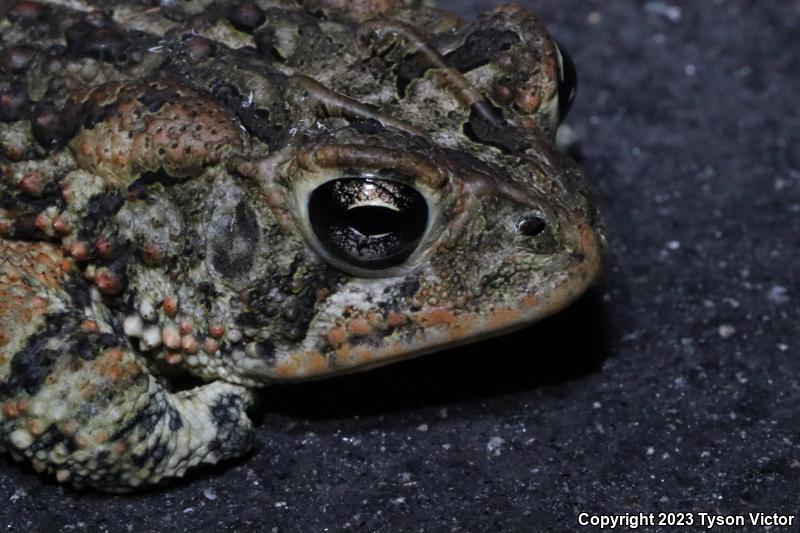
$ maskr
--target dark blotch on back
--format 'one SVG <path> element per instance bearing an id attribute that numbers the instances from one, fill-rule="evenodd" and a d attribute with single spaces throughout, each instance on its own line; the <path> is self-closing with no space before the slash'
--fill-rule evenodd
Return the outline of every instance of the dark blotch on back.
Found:
<path id="1" fill-rule="evenodd" d="M 141 201 L 149 199 L 148 188 L 159 183 L 164 189 L 175 185 L 179 183 L 162 168 L 155 172 L 143 172 L 140 177 L 130 184 L 127 190 L 128 199 Z"/>
<path id="2" fill-rule="evenodd" d="M 14 220 L 14 224 L 12 230 L 12 234 L 13 238 L 23 240 L 38 240 L 43 239 L 47 236 L 39 230 L 36 224 L 37 215 L 33 214 L 18 215 Z"/>
<path id="3" fill-rule="evenodd" d="M 112 192 L 106 192 L 97 194 L 91 197 L 87 206 L 86 217 L 98 222 L 111 218 L 121 209 L 125 202 L 126 198 L 121 192 L 114 191 Z"/>
<path id="4" fill-rule="evenodd" d="M 464 45 L 450 53 L 445 58 L 450 65 L 462 72 L 467 72 L 485 65 L 493 61 L 502 53 L 507 51 L 520 42 L 519 36 L 511 30 L 483 29 L 472 32 L 466 39 Z"/>
<path id="5" fill-rule="evenodd" d="M 410 276 L 404 280 L 402 284 L 398 286 L 397 291 L 398 296 L 405 298 L 411 298 L 415 296 L 419 290 L 421 286 L 420 282 L 418 277 Z M 392 289 L 391 288 L 386 290 L 388 291 Z"/>
<path id="6" fill-rule="evenodd" d="M 222 80 L 216 79 L 211 82 L 209 89 L 212 95 L 225 106 L 234 111 L 244 127 L 251 135 L 267 143 L 272 147 L 277 146 L 285 133 L 285 127 L 278 124 L 273 124 L 270 110 L 247 105 L 246 100 L 237 87 Z"/>
<path id="7" fill-rule="evenodd" d="M 87 332 L 81 332 L 75 336 L 75 341 L 70 348 L 70 352 L 74 355 L 86 360 L 91 360 L 98 356 L 98 354 L 108 348 L 119 346 L 120 343 L 114 335 L 105 333 Z"/>
<path id="8" fill-rule="evenodd" d="M 415 80 L 423 77 L 432 66 L 423 53 L 417 53 L 408 57 L 397 66 L 395 71 L 396 77 L 396 85 L 398 94 L 401 98 L 405 98 L 408 86 Z"/>
<path id="9" fill-rule="evenodd" d="M 352 125 L 357 132 L 364 135 L 372 135 L 382 133 L 385 129 L 382 123 L 377 120 L 369 118 L 360 118 L 352 121 Z"/>
<path id="10" fill-rule="evenodd" d="M 242 427 L 238 415 L 243 409 L 243 398 L 233 394 L 225 394 L 220 396 L 210 409 L 213 421 L 216 426 L 216 437 L 209 447 L 211 451 L 221 450 L 223 454 L 228 450 L 239 450 L 248 448 L 253 435 L 246 428 Z"/>
<path id="11" fill-rule="evenodd" d="M 159 111 L 166 103 L 172 103 L 178 100 L 179 96 L 173 91 L 169 89 L 152 89 L 138 96 L 138 101 L 141 103 L 152 113 Z"/>
<path id="12" fill-rule="evenodd" d="M 269 364 L 272 364 L 274 361 L 275 347 L 273 343 L 268 340 L 258 342 L 255 346 L 256 352 L 258 357 Z"/>
<path id="13" fill-rule="evenodd" d="M 257 328 L 265 326 L 269 324 L 269 320 L 266 316 L 262 316 L 254 312 L 247 311 L 239 314 L 236 318 L 236 323 L 241 326 L 251 328 Z"/>
<path id="14" fill-rule="evenodd" d="M 258 52 L 267 57 L 275 61 L 282 63 L 286 62 L 286 58 L 284 58 L 278 50 L 276 34 L 274 28 L 266 27 L 254 35 L 254 39 Z"/>
<path id="15" fill-rule="evenodd" d="M 96 235 L 102 230 L 126 202 L 126 195 L 118 191 L 100 193 L 93 196 L 88 201 L 85 214 L 79 235 L 80 239 L 86 241 L 93 240 Z"/>
<path id="16" fill-rule="evenodd" d="M 501 54 L 520 42 L 519 36 L 512 31 L 508 30 L 485 29 L 476 31 L 469 35 L 462 46 L 444 57 L 446 62 L 454 68 L 462 72 L 466 72 L 490 63 Z M 415 80 L 423 77 L 428 70 L 433 66 L 424 54 L 416 53 L 407 57 L 397 65 L 395 72 L 398 95 L 403 99 L 406 95 L 408 86 Z"/>
<path id="17" fill-rule="evenodd" d="M 286 76 L 271 69 L 268 63 L 263 60 L 255 48 L 245 47 L 233 51 L 224 46 L 184 32 L 169 30 L 163 44 L 169 58 L 167 66 L 164 72 L 181 79 L 190 80 L 196 88 L 204 90 L 220 103 L 235 113 L 249 134 L 266 143 L 273 149 L 283 146 L 288 124 L 283 103 L 287 99 L 278 91 L 287 85 Z M 249 72 L 262 78 L 276 90 L 272 103 L 264 107 L 257 107 L 250 98 L 250 88 L 237 86 L 228 74 L 232 71 Z"/>
<path id="18" fill-rule="evenodd" d="M 28 453 L 35 454 L 40 451 L 52 450 L 56 445 L 63 444 L 68 451 L 75 451 L 74 439 L 59 429 L 56 424 L 50 424 L 43 434 L 37 437 L 27 450 Z"/>
<path id="19" fill-rule="evenodd" d="M 167 414 L 169 417 L 169 427 L 171 431 L 177 431 L 181 429 L 184 424 L 179 412 L 172 406 L 170 405 L 167 410 Z"/>
<path id="20" fill-rule="evenodd" d="M 67 43 L 67 52 L 78 57 L 87 57 L 106 62 L 124 62 L 128 60 L 128 53 L 129 43 L 125 34 L 112 26 L 112 22 L 99 15 L 90 14 L 81 21 L 68 28 L 65 35 Z"/>
<path id="21" fill-rule="evenodd" d="M 530 145 L 529 141 L 521 135 L 519 131 L 500 120 L 496 124 L 488 120 L 480 113 L 473 109 L 469 120 L 464 125 L 463 129 L 466 136 L 474 142 L 498 148 L 504 153 L 509 154 L 516 154 L 524 152 Z M 492 106 L 487 101 L 486 106 Z M 497 116 L 502 116 L 498 110 Z"/>
<path id="22" fill-rule="evenodd" d="M 12 396 L 23 390 L 32 396 L 38 392 L 60 355 L 59 351 L 48 348 L 48 344 L 54 340 L 66 341 L 70 332 L 75 329 L 77 322 L 75 318 L 66 314 L 56 314 L 48 317 L 44 329 L 29 338 L 24 348 L 13 356 L 10 367 L 10 373 L 6 382 L 0 384 L 0 398 Z"/>
<path id="23" fill-rule="evenodd" d="M 119 112 L 119 107 L 118 102 L 112 102 L 104 105 L 100 105 L 88 99 L 83 105 L 73 105 L 71 103 L 66 106 L 64 117 L 71 123 L 81 126 L 86 129 L 90 130 Z"/>
<path id="24" fill-rule="evenodd" d="M 166 416 L 171 427 L 175 424 L 178 429 L 184 425 L 178 412 L 173 406 L 159 402 L 156 396 L 151 396 L 149 402 L 134 416 L 111 436 L 109 440 L 113 442 L 123 438 L 135 431 L 141 435 L 147 435 L 156 427 L 162 418 Z M 143 464 L 148 459 L 152 459 L 156 462 L 160 461 L 165 456 L 165 450 L 161 449 L 158 447 L 145 449 L 142 455 L 135 457 L 134 460 L 139 464 Z"/>
<path id="25" fill-rule="evenodd" d="M 61 287 L 64 292 L 70 297 L 71 303 L 74 308 L 81 309 L 89 307 L 92 305 L 92 298 L 90 286 L 86 284 L 82 275 L 75 273 L 70 278 L 63 282 Z"/>

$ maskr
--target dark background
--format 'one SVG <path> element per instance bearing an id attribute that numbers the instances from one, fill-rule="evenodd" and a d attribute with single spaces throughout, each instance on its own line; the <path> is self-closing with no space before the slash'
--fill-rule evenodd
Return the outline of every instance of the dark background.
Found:
<path id="1" fill-rule="evenodd" d="M 581 82 L 578 101 L 569 121 L 580 140 L 580 156 L 599 196 L 612 238 L 613 260 L 607 281 L 567 312 L 518 334 L 361 375 L 315 384 L 269 390 L 258 418 L 257 448 L 248 458 L 203 471 L 167 489 L 123 497 L 75 492 L 39 478 L 31 470 L 4 462 L 0 474 L 0 526 L 12 530 L 139 530 L 392 531 L 492 531 L 575 530 L 578 512 L 606 513 L 680 511 L 738 514 L 756 511 L 797 514 L 800 489 L 800 312 L 800 157 L 798 141 L 800 1 L 713 0 L 700 2 L 540 0 L 527 2 L 574 57 Z M 497 2 L 463 1 L 448 6 L 470 17 Z"/>

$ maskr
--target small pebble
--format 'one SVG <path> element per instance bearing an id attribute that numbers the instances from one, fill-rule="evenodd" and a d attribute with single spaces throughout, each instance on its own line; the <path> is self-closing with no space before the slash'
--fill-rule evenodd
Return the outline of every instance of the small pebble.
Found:
<path id="1" fill-rule="evenodd" d="M 775 286 L 770 289 L 768 293 L 768 297 L 769 301 L 775 304 L 780 305 L 788 303 L 790 300 L 787 289 L 782 286 Z"/>
<path id="2" fill-rule="evenodd" d="M 505 442 L 505 440 L 499 436 L 495 436 L 490 439 L 487 445 L 487 452 L 495 456 L 501 456 L 501 448 Z"/>

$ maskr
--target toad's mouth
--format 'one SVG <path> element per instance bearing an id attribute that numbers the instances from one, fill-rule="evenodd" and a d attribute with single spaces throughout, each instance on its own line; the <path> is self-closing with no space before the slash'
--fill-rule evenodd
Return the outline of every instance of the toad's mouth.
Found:
<path id="1" fill-rule="evenodd" d="M 572 266 L 560 272 L 547 290 L 521 295 L 517 301 L 500 304 L 476 311 L 461 311 L 451 305 L 442 305 L 404 313 L 392 311 L 385 314 L 368 310 L 361 313 L 353 313 L 345 320 L 320 320 L 309 329 L 306 343 L 297 351 L 276 359 L 273 379 L 293 381 L 301 381 L 364 370 L 501 335 L 520 329 L 560 311 L 575 301 L 591 286 L 597 282 L 603 270 L 605 241 L 601 232 L 584 223 L 577 230 L 581 245 L 581 252 L 573 255 L 574 261 Z M 327 349 L 319 350 L 314 339 L 325 339 Z M 374 280 L 376 290 L 381 290 L 380 280 Z M 340 316 L 337 310 L 331 310 L 332 314 Z"/>

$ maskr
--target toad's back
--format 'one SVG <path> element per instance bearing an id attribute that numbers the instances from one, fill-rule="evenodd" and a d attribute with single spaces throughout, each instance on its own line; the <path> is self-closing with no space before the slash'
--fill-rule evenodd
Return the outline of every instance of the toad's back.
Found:
<path id="1" fill-rule="evenodd" d="M 179 475 L 192 466 L 240 454 L 250 446 L 252 427 L 245 413 L 252 387 L 348 372 L 411 357 L 524 326 L 569 304 L 596 278 L 602 261 L 604 234 L 577 167 L 554 148 L 554 134 L 575 93 L 569 59 L 528 11 L 511 6 L 500 7 L 471 24 L 414 0 L 265 0 L 252 2 L 63 0 L 2 2 L 0 12 L 0 437 L 7 448 L 63 481 L 118 491 Z M 170 380 L 184 372 L 209 382 L 189 391 L 171 392 Z"/>

